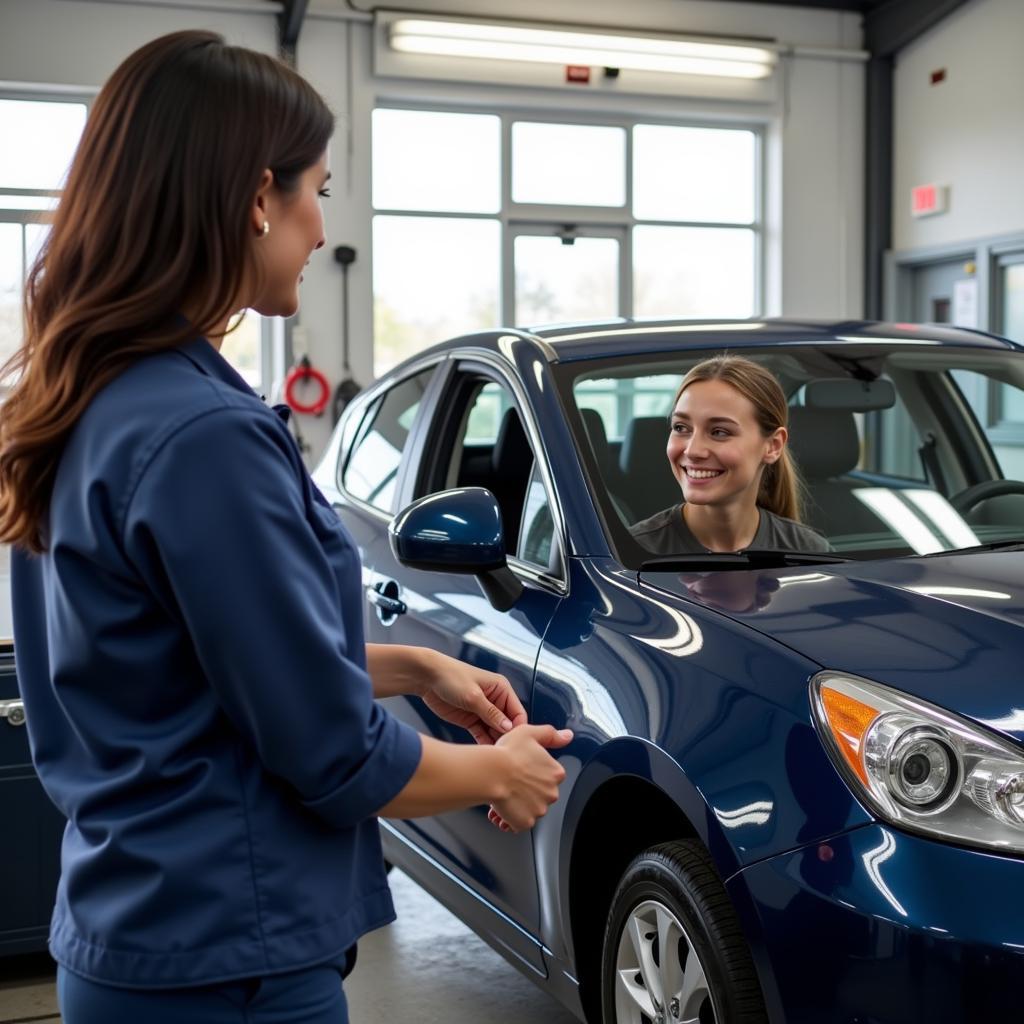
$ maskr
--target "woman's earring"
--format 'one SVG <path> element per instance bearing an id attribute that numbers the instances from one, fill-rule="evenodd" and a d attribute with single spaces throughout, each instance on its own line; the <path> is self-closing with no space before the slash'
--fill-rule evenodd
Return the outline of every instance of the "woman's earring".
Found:
<path id="1" fill-rule="evenodd" d="M 262 230 L 261 237 L 265 237 L 269 234 L 270 228 L 269 221 L 265 220 L 263 224 Z"/>

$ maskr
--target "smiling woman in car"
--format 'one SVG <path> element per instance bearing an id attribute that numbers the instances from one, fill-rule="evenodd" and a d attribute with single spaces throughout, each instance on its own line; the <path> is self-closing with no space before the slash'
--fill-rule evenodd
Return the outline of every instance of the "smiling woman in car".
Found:
<path id="1" fill-rule="evenodd" d="M 830 550 L 827 540 L 800 521 L 800 481 L 788 451 L 787 401 L 777 380 L 767 369 L 740 357 L 724 355 L 702 361 L 687 373 L 674 397 L 666 452 L 672 472 L 681 488 L 683 501 L 634 524 L 630 532 L 643 546 L 660 555 L 742 551 L 751 548 L 820 552 Z"/>

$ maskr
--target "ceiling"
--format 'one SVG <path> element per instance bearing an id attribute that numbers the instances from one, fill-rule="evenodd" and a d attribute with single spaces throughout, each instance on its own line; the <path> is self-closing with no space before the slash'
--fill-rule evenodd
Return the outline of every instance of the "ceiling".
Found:
<path id="1" fill-rule="evenodd" d="M 864 46 L 875 57 L 889 58 L 967 0 L 715 0 L 715 2 L 737 2 L 766 4 L 824 11 L 829 10 L 863 15 L 864 19 Z M 308 5 L 308 0 L 280 0 L 283 5 L 282 19 L 296 36 Z M 377 7 L 388 5 L 382 0 L 313 0 L 317 6 L 371 11 Z M 439 11 L 445 8 L 444 0 L 439 0 L 435 5 Z M 401 6 L 400 0 L 392 0 L 391 6 Z"/>

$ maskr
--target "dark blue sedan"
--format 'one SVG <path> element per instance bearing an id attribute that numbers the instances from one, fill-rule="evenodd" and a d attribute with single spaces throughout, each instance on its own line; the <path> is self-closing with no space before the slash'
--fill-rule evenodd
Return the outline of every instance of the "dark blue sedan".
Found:
<path id="1" fill-rule="evenodd" d="M 1024 349 L 1001 338 L 939 327 L 770 321 L 731 323 L 626 322 L 475 334 L 435 347 L 397 368 L 350 404 L 315 476 L 362 549 L 369 641 L 425 645 L 508 676 L 534 721 L 573 728 L 576 739 L 557 755 L 568 773 L 559 800 L 530 833 L 507 834 L 489 824 L 486 808 L 382 825 L 387 855 L 579 1018 L 609 1024 L 985 1021 L 1019 1019 L 1024 954 L 1024 442 L 1012 424 L 1024 418 Z M 698 361 L 722 351 L 741 355 L 772 370 L 789 401 L 790 444 L 807 490 L 805 521 L 826 536 L 832 551 L 769 550 L 653 556 L 632 534 L 631 525 L 681 501 L 667 457 L 668 418 L 680 379 Z M 413 699 L 398 698 L 392 711 L 426 733 L 457 743 L 471 740 Z"/>

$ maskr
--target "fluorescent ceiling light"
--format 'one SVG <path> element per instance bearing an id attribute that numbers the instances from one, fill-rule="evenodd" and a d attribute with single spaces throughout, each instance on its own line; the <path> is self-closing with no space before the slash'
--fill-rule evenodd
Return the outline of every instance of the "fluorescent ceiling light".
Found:
<path id="1" fill-rule="evenodd" d="M 948 550 L 926 525 L 894 492 L 884 488 L 855 488 L 852 494 L 872 510 L 919 554 L 928 554 Z"/>
<path id="2" fill-rule="evenodd" d="M 769 76 L 777 60 L 775 50 L 759 46 L 739 45 L 664 36 L 631 36 L 575 30 L 525 27 L 520 25 L 421 18 L 399 18 L 389 25 L 389 41 L 395 51 L 445 56 L 601 67 L 693 75 L 708 75 L 755 79 Z"/>
<path id="3" fill-rule="evenodd" d="M 909 489 L 901 492 L 908 498 L 929 518 L 956 547 L 971 547 L 981 545 L 978 537 L 954 507 L 944 496 L 935 491 L 920 489 Z"/>

